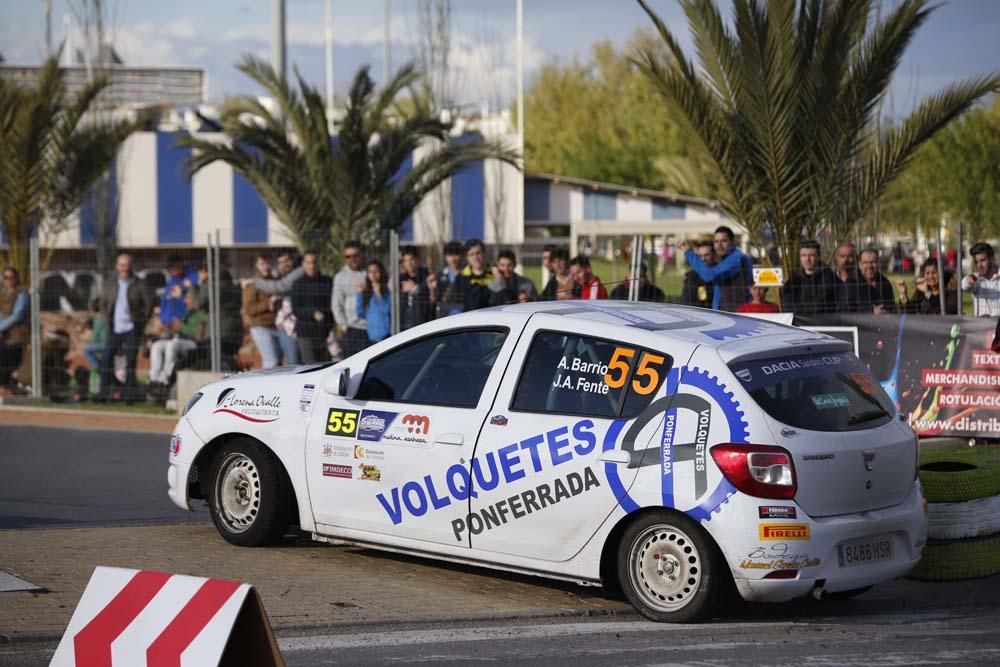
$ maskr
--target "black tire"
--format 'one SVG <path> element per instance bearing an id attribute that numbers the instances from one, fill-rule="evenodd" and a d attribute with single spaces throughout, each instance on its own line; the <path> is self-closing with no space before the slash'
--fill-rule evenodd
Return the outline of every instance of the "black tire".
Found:
<path id="1" fill-rule="evenodd" d="M 241 438 L 226 443 L 217 453 L 210 467 L 208 502 L 213 522 L 224 539 L 237 546 L 253 547 L 273 544 L 281 540 L 290 525 L 293 505 L 291 485 L 279 461 L 270 450 L 257 441 L 249 438 Z"/>
<path id="2" fill-rule="evenodd" d="M 617 573 L 624 596 L 640 614 L 653 621 L 678 623 L 691 622 L 711 616 L 717 612 L 726 593 L 731 575 L 718 548 L 703 529 L 683 514 L 657 510 L 644 515 L 632 523 L 625 531 L 618 546 Z"/>
<path id="3" fill-rule="evenodd" d="M 919 475 L 924 496 L 931 503 L 955 503 L 990 497 L 1000 493 L 1000 465 L 995 448 L 978 447 L 961 451 L 951 451 L 931 450 L 921 453 Z"/>

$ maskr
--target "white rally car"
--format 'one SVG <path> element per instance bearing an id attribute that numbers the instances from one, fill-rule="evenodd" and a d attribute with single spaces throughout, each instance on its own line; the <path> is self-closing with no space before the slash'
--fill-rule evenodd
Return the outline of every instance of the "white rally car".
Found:
<path id="1" fill-rule="evenodd" d="M 440 319 L 396 335 L 342 362 L 242 374 L 208 385 L 188 404 L 172 438 L 168 477 L 172 501 L 187 510 L 192 498 L 207 499 L 216 526 L 226 540 L 245 547 L 274 543 L 295 523 L 315 537 L 595 585 L 618 585 L 642 615 L 658 621 L 688 621 L 714 613 L 732 583 L 748 601 L 782 601 L 811 593 L 851 595 L 906 572 L 919 560 L 926 537 L 926 507 L 917 479 L 917 438 L 847 343 L 824 335 L 724 313 L 643 303 L 575 301 L 504 306 Z"/>

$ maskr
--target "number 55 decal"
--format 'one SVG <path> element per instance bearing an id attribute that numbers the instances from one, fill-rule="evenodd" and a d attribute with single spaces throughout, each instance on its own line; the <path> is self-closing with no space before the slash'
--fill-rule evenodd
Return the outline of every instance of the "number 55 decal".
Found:
<path id="1" fill-rule="evenodd" d="M 359 413 L 355 410 L 351 410 L 329 409 L 325 432 L 326 435 L 336 436 L 353 437 L 357 429 L 357 420 Z"/>
<path id="2" fill-rule="evenodd" d="M 631 388 L 635 393 L 645 396 L 655 391 L 660 385 L 660 369 L 665 361 L 665 357 L 647 352 L 643 352 L 631 383 Z M 630 368 L 630 361 L 635 355 L 635 349 L 618 346 L 614 351 L 608 364 L 609 372 L 604 375 L 604 381 L 610 389 L 618 389 L 624 386 L 627 380 Z"/>

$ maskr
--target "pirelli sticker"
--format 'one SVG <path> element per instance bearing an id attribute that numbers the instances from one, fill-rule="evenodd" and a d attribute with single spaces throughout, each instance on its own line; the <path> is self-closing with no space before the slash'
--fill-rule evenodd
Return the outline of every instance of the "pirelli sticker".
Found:
<path id="1" fill-rule="evenodd" d="M 786 524 L 759 524 L 759 540 L 768 541 L 810 540 L 810 529 L 808 524 L 794 523 Z"/>

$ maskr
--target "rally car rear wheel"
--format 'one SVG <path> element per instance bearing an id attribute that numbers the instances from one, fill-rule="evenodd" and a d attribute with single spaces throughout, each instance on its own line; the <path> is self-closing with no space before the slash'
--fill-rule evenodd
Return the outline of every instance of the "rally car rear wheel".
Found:
<path id="1" fill-rule="evenodd" d="M 210 512 L 217 529 L 227 541 L 240 546 L 260 546 L 278 542 L 290 525 L 290 486 L 280 464 L 272 452 L 254 440 L 240 439 L 231 442 L 222 447 L 216 456 L 211 467 L 212 490 L 209 497 Z"/>
<path id="2" fill-rule="evenodd" d="M 658 622 L 689 622 L 711 615 L 716 609 L 725 589 L 725 568 L 717 549 L 702 529 L 684 515 L 657 511 L 640 518 L 625 531 L 618 551 L 618 575 L 625 597 L 643 615 Z"/>

